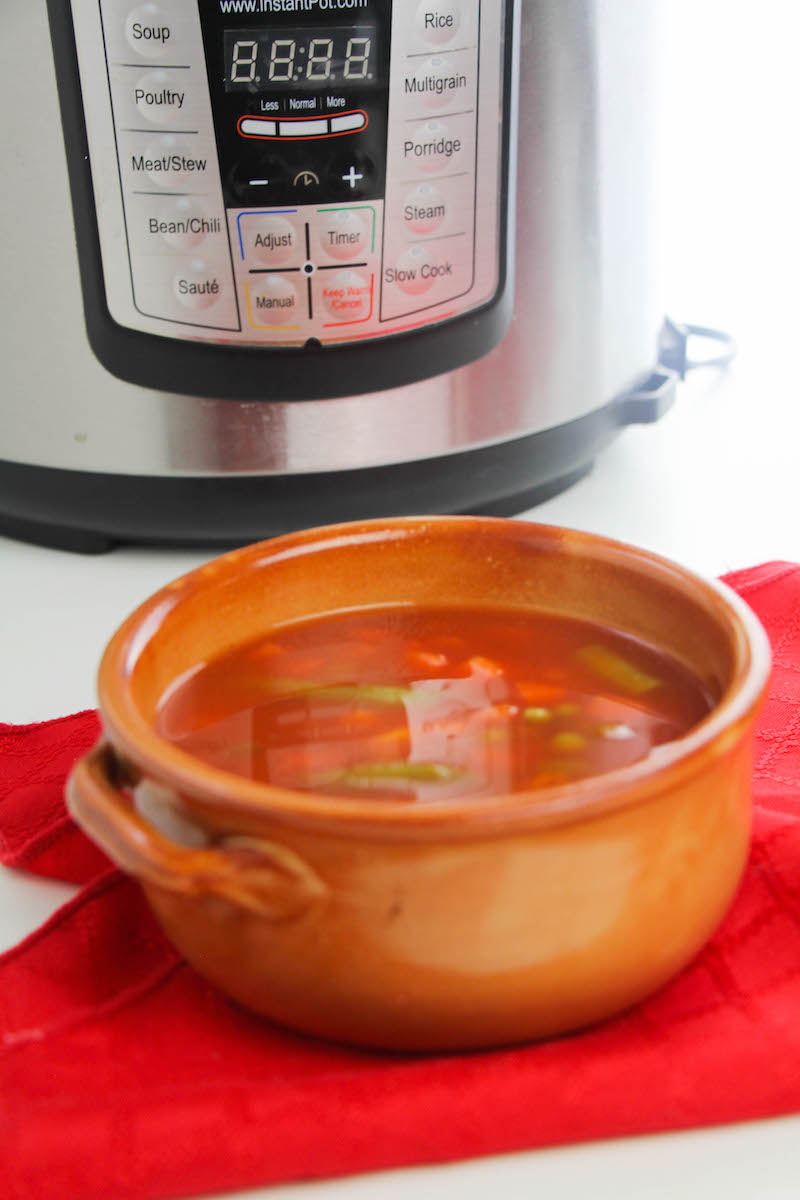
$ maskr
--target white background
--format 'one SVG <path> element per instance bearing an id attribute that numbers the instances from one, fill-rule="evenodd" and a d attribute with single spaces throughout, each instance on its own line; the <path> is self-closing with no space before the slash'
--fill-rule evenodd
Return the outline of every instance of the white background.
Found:
<path id="1" fill-rule="evenodd" d="M 529 514 L 538 520 L 595 530 L 652 548 L 709 575 L 773 558 L 800 561 L 800 384 L 796 357 L 800 335 L 800 152 L 800 7 L 791 0 L 663 0 L 663 63 L 668 83 L 660 164 L 666 237 L 663 247 L 670 314 L 677 319 L 729 328 L 739 340 L 740 356 L 726 376 L 705 370 L 681 387 L 677 404 L 660 424 L 626 430 L 581 484 Z M 609 1142 L 314 1184 L 303 1184 L 247 1194 L 290 1200 L 394 1200 L 413 1191 L 424 1196 L 510 1196 L 670 1199 L 795 1200 L 800 1193 L 800 1116 L 722 1129 Z M 132 607 L 163 583 L 211 556 L 203 553 L 123 548 L 96 560 L 0 540 L 0 720 L 23 722 L 57 716 L 94 705 L 94 669 L 108 636 Z M 11 945 L 73 891 L 0 870 L 0 948 Z"/>

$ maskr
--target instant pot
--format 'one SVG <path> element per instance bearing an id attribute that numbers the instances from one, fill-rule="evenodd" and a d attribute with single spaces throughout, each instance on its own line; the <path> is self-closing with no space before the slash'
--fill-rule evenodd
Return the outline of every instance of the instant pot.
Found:
<path id="1" fill-rule="evenodd" d="M 0 61 L 6 182 L 0 202 L 7 299 L 0 329 L 0 531 L 54 545 L 93 551 L 121 541 L 229 544 L 311 524 L 396 513 L 520 511 L 575 481 L 626 422 L 656 419 L 670 402 L 685 358 L 686 331 L 666 321 L 659 285 L 653 158 L 659 0 L 234 0 L 12 0 L 5 5 Z"/>

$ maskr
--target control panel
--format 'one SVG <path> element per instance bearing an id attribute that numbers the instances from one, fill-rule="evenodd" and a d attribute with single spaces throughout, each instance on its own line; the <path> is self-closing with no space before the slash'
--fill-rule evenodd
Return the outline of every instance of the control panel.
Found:
<path id="1" fill-rule="evenodd" d="M 503 134 L 507 97 L 506 0 L 153 0 L 71 0 L 106 300 L 112 319 L 124 328 L 185 340 L 282 347 L 361 341 L 447 321 L 492 301 L 501 275 Z"/>

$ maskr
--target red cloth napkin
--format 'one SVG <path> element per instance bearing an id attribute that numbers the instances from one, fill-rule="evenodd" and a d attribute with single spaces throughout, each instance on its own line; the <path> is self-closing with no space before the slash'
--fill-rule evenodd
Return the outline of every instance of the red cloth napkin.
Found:
<path id="1" fill-rule="evenodd" d="M 88 885 L 36 932 L 0 959 L 0 1190 L 7 1200 L 125 1200 L 188 1195 L 270 1182 L 453 1159 L 565 1142 L 727 1122 L 800 1110 L 800 566 L 772 563 L 727 577 L 761 617 L 772 639 L 775 661 L 771 693 L 760 721 L 754 782 L 755 824 L 751 859 L 738 898 L 712 942 L 679 978 L 631 1013 L 580 1035 L 498 1052 L 430 1057 L 393 1056 L 335 1047 L 285 1032 L 236 1008 L 183 964 L 158 930 L 136 885 L 114 870 L 71 824 L 62 806 L 62 782 L 73 760 L 94 741 L 99 729 L 93 712 L 34 726 L 0 726 L 0 856 L 7 865 Z"/>

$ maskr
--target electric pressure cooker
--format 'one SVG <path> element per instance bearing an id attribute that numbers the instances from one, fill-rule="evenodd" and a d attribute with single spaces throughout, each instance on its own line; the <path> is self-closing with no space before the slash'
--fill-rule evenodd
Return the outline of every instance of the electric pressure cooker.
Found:
<path id="1" fill-rule="evenodd" d="M 12 0 L 5 5 L 0 63 L 6 177 L 0 207 L 7 298 L 0 328 L 0 531 L 86 551 L 123 541 L 230 544 L 309 524 L 394 513 L 520 511 L 578 479 L 624 424 L 658 417 L 672 397 L 686 332 L 666 322 L 655 263 L 653 125 L 658 0 L 110 0 L 47 0 Z"/>

